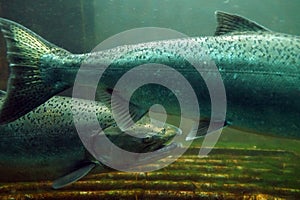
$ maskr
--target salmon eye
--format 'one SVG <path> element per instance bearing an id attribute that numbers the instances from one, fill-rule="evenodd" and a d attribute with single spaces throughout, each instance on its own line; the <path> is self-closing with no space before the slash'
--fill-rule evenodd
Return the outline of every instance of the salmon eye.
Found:
<path id="1" fill-rule="evenodd" d="M 146 143 L 152 142 L 150 141 L 152 140 L 150 136 L 146 136 L 148 137 L 143 138 L 143 142 Z"/>

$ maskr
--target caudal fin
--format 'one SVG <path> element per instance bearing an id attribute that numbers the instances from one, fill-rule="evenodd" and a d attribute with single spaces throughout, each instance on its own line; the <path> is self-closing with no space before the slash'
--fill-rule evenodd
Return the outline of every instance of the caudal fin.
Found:
<path id="1" fill-rule="evenodd" d="M 57 93 L 68 87 L 63 84 L 52 84 L 47 82 L 45 71 L 40 69 L 40 60 L 43 55 L 48 54 L 68 54 L 68 52 L 48 42 L 28 29 L 12 21 L 0 18 L 0 27 L 6 42 L 7 52 L 7 58 L 9 65 L 10 73 L 7 88 L 7 95 L 0 109 L 0 125 L 14 120 L 27 113 L 41 104 Z"/>

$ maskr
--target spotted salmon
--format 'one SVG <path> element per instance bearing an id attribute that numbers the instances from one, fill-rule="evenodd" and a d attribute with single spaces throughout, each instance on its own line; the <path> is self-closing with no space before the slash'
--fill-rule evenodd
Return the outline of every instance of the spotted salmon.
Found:
<path id="1" fill-rule="evenodd" d="M 218 67 L 216 72 L 209 65 L 202 68 L 203 72 L 211 74 L 210 79 L 214 80 L 215 75 L 220 74 L 226 90 L 226 99 L 221 99 L 227 104 L 226 121 L 230 125 L 255 132 L 287 137 L 300 138 L 300 38 L 297 36 L 274 32 L 257 23 L 238 15 L 218 11 L 216 13 L 218 25 L 214 36 L 173 39 L 121 46 L 106 50 L 84 54 L 73 54 L 50 43 L 26 28 L 14 22 L 4 19 L 0 19 L 0 27 L 7 43 L 7 55 L 11 73 L 9 78 L 8 93 L 0 113 L 0 123 L 6 123 L 14 120 L 28 112 L 59 92 L 73 86 L 76 75 L 81 65 L 85 63 L 90 66 L 90 70 L 85 71 L 87 75 L 92 76 L 94 71 L 109 63 L 110 67 L 105 72 L 98 85 L 101 91 L 111 92 L 119 78 L 126 72 L 139 65 L 154 63 L 162 64 L 170 66 L 184 76 L 192 86 L 198 98 L 201 111 L 201 116 L 210 120 L 212 115 L 225 115 L 224 109 L 218 113 L 211 112 L 211 99 L 205 82 L 197 72 L 185 58 L 171 51 L 175 49 L 188 50 L 190 55 L 185 55 L 196 62 L 200 61 L 204 66 L 207 60 L 200 56 L 204 53 Z M 132 112 L 145 113 L 153 103 L 163 104 L 168 113 L 180 116 L 180 109 L 175 98 L 167 88 L 152 85 L 148 85 L 133 96 L 130 100 Z M 140 73 L 142 78 L 148 74 L 146 69 Z M 191 105 L 190 110 L 195 109 L 195 105 Z M 190 105 L 189 99 L 187 99 L 185 104 Z M 157 72 L 162 76 L 166 75 L 159 71 Z M 122 100 L 122 91 L 119 92 Z M 97 100 L 101 100 L 100 96 Z"/>

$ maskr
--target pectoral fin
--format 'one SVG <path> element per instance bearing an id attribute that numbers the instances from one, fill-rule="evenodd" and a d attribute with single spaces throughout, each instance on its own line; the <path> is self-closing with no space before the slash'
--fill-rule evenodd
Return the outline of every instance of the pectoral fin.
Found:
<path id="1" fill-rule="evenodd" d="M 101 87 L 102 88 L 98 90 L 96 94 L 96 100 L 105 103 L 108 107 L 112 109 L 115 120 L 118 121 L 118 127 L 123 131 L 134 125 L 134 123 L 143 117 L 148 111 L 136 105 L 129 101 L 129 102 L 125 100 L 122 96 L 122 94 L 119 94 L 118 91 L 114 91 L 112 89 Z M 113 92 L 114 92 L 115 98 L 112 100 L 111 96 Z M 128 105 L 129 106 L 128 111 L 126 113 Z"/>
<path id="2" fill-rule="evenodd" d="M 0 96 L 1 98 L 5 97 L 6 93 L 5 91 L 1 90 L 0 91 Z"/>
<path id="3" fill-rule="evenodd" d="M 97 163 L 93 162 L 89 162 L 87 163 L 78 169 L 60 178 L 55 180 L 52 185 L 53 190 L 54 189 L 58 189 L 66 186 L 75 182 L 83 177 L 89 173 L 92 169 L 96 167 Z"/>
<path id="4" fill-rule="evenodd" d="M 199 127 L 195 126 L 195 129 L 191 131 L 189 135 L 186 138 L 187 141 L 196 139 L 201 138 L 202 138 L 208 134 L 212 133 L 221 129 L 222 128 L 226 127 L 226 126 L 230 125 L 230 122 L 226 121 L 222 122 L 216 121 L 212 121 L 212 123 L 210 119 L 201 119 L 199 122 L 198 126 Z M 211 124 L 212 131 L 208 131 L 208 129 Z"/>

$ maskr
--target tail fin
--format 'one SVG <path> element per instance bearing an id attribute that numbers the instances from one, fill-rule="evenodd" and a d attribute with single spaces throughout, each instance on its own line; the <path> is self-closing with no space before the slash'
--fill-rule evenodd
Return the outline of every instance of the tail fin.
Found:
<path id="1" fill-rule="evenodd" d="M 7 94 L 3 104 L 0 110 L 0 125 L 14 120 L 27 113 L 41 104 L 57 93 L 67 88 L 67 85 L 59 84 L 53 85 L 53 83 L 47 83 L 47 79 L 43 79 L 43 74 L 47 73 L 40 69 L 40 58 L 46 54 L 53 54 L 55 53 L 68 54 L 68 52 L 53 45 L 34 33 L 28 29 L 12 21 L 0 18 L 0 27 L 6 42 L 7 50 L 7 56 L 10 72 L 7 89 Z"/>

